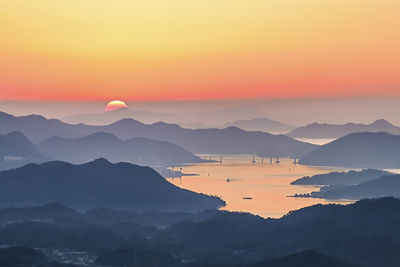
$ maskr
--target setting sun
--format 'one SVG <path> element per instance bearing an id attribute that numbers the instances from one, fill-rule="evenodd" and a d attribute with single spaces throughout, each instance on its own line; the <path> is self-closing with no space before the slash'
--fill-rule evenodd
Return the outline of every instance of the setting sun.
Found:
<path id="1" fill-rule="evenodd" d="M 119 100 L 115 100 L 110 102 L 106 105 L 105 110 L 105 111 L 109 111 L 116 110 L 122 108 L 126 108 L 129 106 L 124 102 Z"/>

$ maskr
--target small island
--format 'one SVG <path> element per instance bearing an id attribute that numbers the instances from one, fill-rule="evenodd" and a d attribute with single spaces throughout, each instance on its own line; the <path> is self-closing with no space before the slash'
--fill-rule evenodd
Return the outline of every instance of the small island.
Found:
<path id="1" fill-rule="evenodd" d="M 311 198 L 336 199 L 347 199 L 356 200 L 364 198 L 374 198 L 390 196 L 395 197 L 400 197 L 400 193 L 398 191 L 400 184 L 400 175 L 381 170 L 366 169 L 368 170 L 356 171 L 352 170 L 347 172 L 333 172 L 326 174 L 321 174 L 310 177 L 303 177 L 291 183 L 293 185 L 321 185 L 319 191 L 314 191 L 310 193 L 300 194 L 295 194 L 287 197 Z"/>
<path id="2" fill-rule="evenodd" d="M 336 185 L 334 184 L 352 185 L 359 184 L 363 182 L 379 178 L 380 177 L 389 175 L 394 174 L 383 170 L 373 169 L 364 169 L 360 171 L 353 170 L 338 172 L 332 172 L 324 174 L 319 174 L 312 176 L 307 176 L 303 177 L 291 182 L 291 185 Z"/>

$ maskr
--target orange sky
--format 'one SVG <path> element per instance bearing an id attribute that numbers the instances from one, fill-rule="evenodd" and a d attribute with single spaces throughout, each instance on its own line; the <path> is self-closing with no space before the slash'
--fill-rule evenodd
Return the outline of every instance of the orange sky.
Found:
<path id="1" fill-rule="evenodd" d="M 135 1 L 131 0 L 13 0 L 0 2 L 0 99 L 41 99 L 92 100 L 101 99 L 148 100 L 260 97 L 273 98 L 384 95 L 400 95 L 400 0 L 204 0 L 200 1 L 174 0 Z"/>

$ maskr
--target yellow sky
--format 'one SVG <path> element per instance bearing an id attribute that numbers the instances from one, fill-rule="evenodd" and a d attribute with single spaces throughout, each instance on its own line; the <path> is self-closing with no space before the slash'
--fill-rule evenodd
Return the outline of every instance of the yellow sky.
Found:
<path id="1" fill-rule="evenodd" d="M 109 0 L 14 0 L 0 2 L 0 99 L 104 99 L 116 97 L 126 99 L 228 98 L 243 97 L 332 96 L 338 95 L 383 94 L 400 94 L 400 29 L 400 1 L 396 0 L 214 0 L 168 0 L 147 1 Z"/>

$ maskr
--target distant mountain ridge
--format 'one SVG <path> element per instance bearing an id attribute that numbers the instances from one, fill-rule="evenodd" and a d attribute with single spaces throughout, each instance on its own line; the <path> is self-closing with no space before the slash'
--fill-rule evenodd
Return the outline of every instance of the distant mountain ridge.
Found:
<path id="1" fill-rule="evenodd" d="M 104 159 L 99 159 L 80 165 L 75 165 L 60 161 L 48 162 L 40 164 L 29 164 L 19 168 L 0 172 L 0 207 L 14 206 L 41 205 L 53 202 L 58 202 L 76 209 L 85 210 L 102 207 L 126 210 L 134 210 L 138 211 L 149 210 L 173 210 L 198 211 L 217 208 L 224 205 L 223 201 L 219 198 L 197 193 L 177 187 L 166 180 L 151 168 L 125 163 L 113 164 Z"/>
<path id="2" fill-rule="evenodd" d="M 129 119 L 123 119 L 113 124 L 102 127 L 101 131 L 109 132 L 124 139 L 135 137 L 144 137 L 171 142 L 180 145 L 193 153 L 202 154 L 257 154 L 265 148 L 271 148 L 271 152 L 275 155 L 281 156 L 302 155 L 312 150 L 317 146 L 295 140 L 283 135 L 273 135 L 263 132 L 248 132 L 236 127 L 230 127 L 223 129 L 218 129 L 214 128 L 208 129 L 199 129 L 193 130 L 183 128 L 175 124 L 170 124 L 159 122 L 154 124 L 148 125 Z"/>
<path id="3" fill-rule="evenodd" d="M 0 170 L 5 169 L 17 168 L 29 163 L 40 163 L 48 160 L 49 158 L 43 153 L 28 139 L 20 132 L 12 132 L 5 135 L 0 135 Z"/>
<path id="4" fill-rule="evenodd" d="M 106 158 L 113 162 L 128 162 L 143 165 L 160 166 L 177 165 L 187 163 L 197 163 L 205 161 L 177 145 L 168 142 L 160 141 L 144 138 L 133 138 L 124 141 L 109 133 L 98 132 L 84 137 L 72 138 L 51 137 L 43 141 L 38 144 L 39 149 L 54 159 L 65 161 L 72 163 L 81 163 L 90 161 L 96 158 Z"/>
<path id="5" fill-rule="evenodd" d="M 362 132 L 360 133 L 354 133 L 340 138 L 332 142 L 317 148 L 301 158 L 299 162 L 306 165 L 325 166 L 335 166 L 359 168 L 400 168 L 400 135 L 394 135 L 383 132 L 374 133 L 368 132 Z"/>
<path id="6" fill-rule="evenodd" d="M 223 126 L 225 127 L 234 126 L 242 129 L 248 131 L 261 131 L 271 133 L 277 133 L 279 134 L 286 133 L 295 129 L 297 127 L 290 125 L 289 125 L 276 121 L 263 117 L 265 118 L 257 118 L 249 120 L 239 120 L 231 122 L 228 123 Z"/>
<path id="7" fill-rule="evenodd" d="M 179 146 L 168 142 L 160 141 L 144 138 L 134 138 L 124 141 L 108 133 L 96 133 L 82 137 L 69 139 L 56 136 L 47 139 L 36 145 L 34 144 L 20 132 L 14 132 L 4 135 L 0 135 L 0 170 L 10 169 L 20 167 L 30 163 L 40 163 L 51 160 L 59 160 L 77 164 L 91 161 L 97 158 L 106 158 L 113 162 L 128 162 L 142 165 L 146 165 L 162 167 L 187 163 L 196 163 L 205 162 L 201 158 L 193 154 Z"/>
<path id="8" fill-rule="evenodd" d="M 289 133 L 287 135 L 293 138 L 321 138 L 332 139 L 339 138 L 352 133 L 359 132 L 385 132 L 393 134 L 400 134 L 400 127 L 394 125 L 387 121 L 383 119 L 379 119 L 370 124 L 352 123 L 343 124 L 339 124 L 313 123 L 306 126 L 297 128 Z"/>
<path id="9" fill-rule="evenodd" d="M 106 125 L 117 121 L 126 118 L 132 118 L 149 123 L 153 123 L 161 120 L 164 121 L 172 121 L 176 120 L 176 116 L 172 114 L 166 113 L 154 112 L 142 110 L 135 110 L 128 108 L 121 108 L 116 110 L 99 113 L 83 114 L 69 116 L 61 119 L 62 121 L 75 124 L 78 123 L 82 123 L 90 125 Z"/>
<path id="10" fill-rule="evenodd" d="M 84 125 L 76 125 L 68 124 L 64 123 L 59 120 L 55 119 L 48 119 L 42 116 L 38 115 L 19 116 L 15 116 L 8 114 L 4 112 L 0 112 L 0 134 L 7 134 L 14 131 L 18 131 L 23 133 L 28 139 L 35 143 L 41 141 L 45 139 L 53 136 L 66 137 L 76 137 L 83 136 L 83 134 L 79 132 L 78 128 L 84 127 Z"/>
<path id="11" fill-rule="evenodd" d="M 161 122 L 150 124 L 144 124 L 138 121 L 131 119 L 123 119 L 112 124 L 104 126 L 91 126 L 83 124 L 79 124 L 73 125 L 64 123 L 58 120 L 48 120 L 43 117 L 34 115 L 30 116 L 15 117 L 5 113 L 0 113 L 0 133 L 6 133 L 17 130 L 23 132 L 27 137 L 35 142 L 39 142 L 50 137 L 55 136 L 67 138 L 74 138 L 81 137 L 98 132 L 110 133 L 121 139 L 125 140 L 137 137 L 142 137 L 169 142 L 179 145 L 193 153 L 218 154 L 270 154 L 273 156 L 302 156 L 318 146 L 294 140 L 284 135 L 274 135 L 263 132 L 248 132 L 235 127 L 230 127 L 223 129 L 201 129 L 193 130 L 183 128 L 175 124 L 169 124 Z"/>

